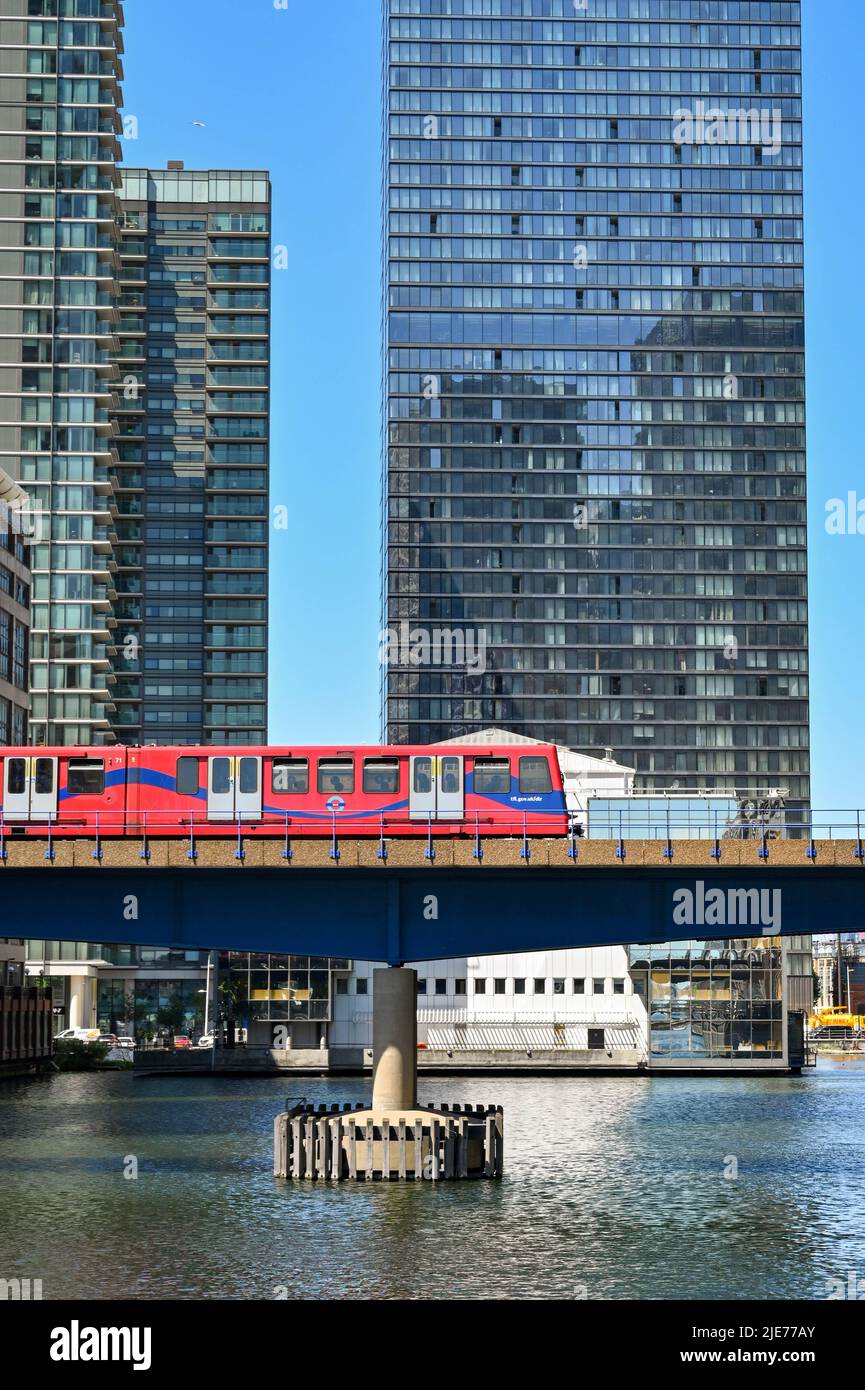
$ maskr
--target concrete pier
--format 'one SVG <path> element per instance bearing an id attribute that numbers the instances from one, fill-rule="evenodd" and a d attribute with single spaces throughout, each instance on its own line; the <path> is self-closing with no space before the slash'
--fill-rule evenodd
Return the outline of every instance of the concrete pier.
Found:
<path id="1" fill-rule="evenodd" d="M 374 971 L 373 1018 L 373 1093 L 371 1106 L 353 1108 L 296 1106 L 276 1117 L 274 1127 L 274 1176 L 329 1181 L 354 1180 L 427 1180 L 501 1177 L 503 1166 L 503 1113 L 500 1106 L 419 1106 L 417 1099 L 417 972 L 397 965 Z"/>

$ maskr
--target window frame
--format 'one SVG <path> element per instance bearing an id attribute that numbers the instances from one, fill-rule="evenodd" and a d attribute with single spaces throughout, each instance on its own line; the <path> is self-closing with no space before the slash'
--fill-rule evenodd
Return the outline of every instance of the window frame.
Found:
<path id="1" fill-rule="evenodd" d="M 177 757 L 175 769 L 175 790 L 179 796 L 196 797 L 200 789 L 200 758 L 186 754 Z M 188 764 L 195 764 L 195 792 L 186 791 L 181 789 L 181 765 L 184 765 L 183 769 L 184 773 Z"/>
<path id="2" fill-rule="evenodd" d="M 102 796 L 105 792 L 105 759 L 70 759 L 67 765 L 67 793 L 71 796 Z M 73 789 L 72 782 L 73 774 L 80 773 L 87 773 L 92 771 L 97 772 L 101 775 L 101 786 L 97 791 L 86 787 L 78 790 Z"/>
<path id="3" fill-rule="evenodd" d="M 510 793 L 512 777 L 511 761 L 509 757 L 498 757 L 474 758 L 472 790 L 478 795 L 506 795 Z M 503 772 L 507 769 L 507 785 L 505 789 L 478 785 L 478 773 L 481 772 L 481 777 L 492 772 Z"/>
<path id="4" fill-rule="evenodd" d="M 400 774 L 401 770 L 399 758 L 389 758 L 373 757 L 363 759 L 362 776 L 362 790 L 364 794 L 376 796 L 389 796 L 398 794 L 400 787 Z M 380 774 L 384 772 L 393 773 L 393 785 L 385 788 L 371 788 L 367 786 L 367 776 L 368 772 Z"/>
<path id="5" fill-rule="evenodd" d="M 553 791 L 552 778 L 549 759 L 546 755 L 521 755 L 518 760 L 518 778 L 520 795 L 546 795 Z M 545 773 L 546 785 L 542 787 L 524 785 L 524 778 L 523 765 L 529 762 L 540 764 L 543 768 Z"/>

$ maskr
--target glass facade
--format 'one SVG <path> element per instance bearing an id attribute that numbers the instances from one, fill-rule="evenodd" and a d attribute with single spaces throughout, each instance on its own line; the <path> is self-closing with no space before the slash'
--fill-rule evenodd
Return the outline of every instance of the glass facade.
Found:
<path id="1" fill-rule="evenodd" d="M 3 501 L 4 495 L 11 490 L 8 475 L 0 467 L 0 745 L 22 746 L 26 743 L 28 698 L 28 657 L 31 577 L 29 571 L 29 545 L 19 522 L 18 513 Z"/>
<path id="2" fill-rule="evenodd" d="M 229 980 L 235 992 L 238 1014 L 244 1028 L 257 1023 L 326 1022 L 331 1018 L 331 972 L 348 966 L 344 963 L 326 958 L 230 952 L 220 956 L 220 977 L 222 981 Z"/>
<path id="3" fill-rule="evenodd" d="M 110 467 L 116 401 L 111 346 L 116 320 L 115 262 L 122 61 L 122 6 L 113 0 L 0 0 L 0 273 L 5 283 L 0 323 L 0 465 L 14 478 L 22 480 L 48 523 L 32 548 L 32 635 L 30 648 L 31 740 L 37 744 L 93 744 L 109 740 L 111 609 L 114 594 L 110 560 Z"/>
<path id="4" fill-rule="evenodd" d="M 640 945 L 627 948 L 635 992 L 647 1000 L 651 1060 L 689 1060 L 702 1059 L 734 1060 L 783 1058 L 784 1051 L 784 987 L 782 939 L 774 938 L 690 941 L 652 946 Z"/>
<path id="5" fill-rule="evenodd" d="M 124 170 L 121 194 L 123 217 L 119 337 L 121 388 L 117 471 L 117 586 L 116 735 L 121 742 L 253 744 L 266 743 L 270 264 L 270 185 L 266 172 L 169 170 Z"/>
<path id="6" fill-rule="evenodd" d="M 789 806 L 806 801 L 809 791 L 805 502 L 800 5 L 764 0 L 384 0 L 385 123 L 383 624 L 455 629 L 484 642 L 482 669 L 391 664 L 383 674 L 383 719 L 390 741 L 429 742 L 494 725 L 586 750 L 612 746 L 643 788 L 787 788 Z"/>

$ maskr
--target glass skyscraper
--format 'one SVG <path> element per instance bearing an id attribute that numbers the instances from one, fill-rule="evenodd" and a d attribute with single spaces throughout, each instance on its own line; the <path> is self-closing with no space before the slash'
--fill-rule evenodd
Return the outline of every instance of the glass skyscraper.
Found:
<path id="1" fill-rule="evenodd" d="M 111 570 L 109 469 L 114 457 L 114 367 L 111 349 L 117 318 L 115 282 L 120 143 L 122 5 L 111 0 L 0 0 L 0 467 L 22 483 L 46 521 L 32 548 L 32 634 L 30 647 L 31 739 L 35 744 L 91 744 L 109 740 L 112 574 Z"/>
<path id="2" fill-rule="evenodd" d="M 188 171 L 175 161 L 165 170 L 124 169 L 121 193 L 120 397 L 116 506 L 117 562 L 115 732 L 121 742 L 260 744 L 266 742 L 266 694 L 270 328 L 270 182 L 266 171 Z"/>
<path id="3" fill-rule="evenodd" d="M 383 721 L 393 742 L 428 742 L 494 725 L 592 752 L 609 745 L 647 788 L 786 789 L 792 805 L 809 797 L 800 32 L 800 4 L 778 0 L 384 0 L 385 396 L 383 624 L 404 636 L 383 676 Z M 422 661 L 408 639 L 438 629 L 464 635 L 448 652 L 483 648 L 483 662 Z"/>

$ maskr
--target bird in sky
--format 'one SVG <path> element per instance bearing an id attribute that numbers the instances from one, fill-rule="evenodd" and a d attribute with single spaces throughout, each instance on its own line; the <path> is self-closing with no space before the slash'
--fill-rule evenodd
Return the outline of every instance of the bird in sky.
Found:
<path id="1" fill-rule="evenodd" d="M 192 124 L 197 127 L 206 128 L 205 123 L 200 121 L 193 121 Z"/>

